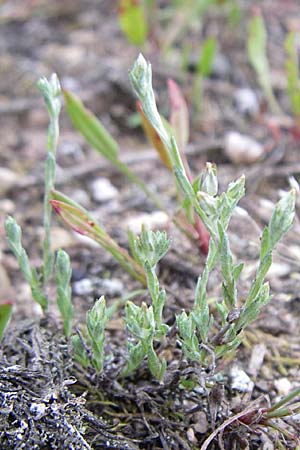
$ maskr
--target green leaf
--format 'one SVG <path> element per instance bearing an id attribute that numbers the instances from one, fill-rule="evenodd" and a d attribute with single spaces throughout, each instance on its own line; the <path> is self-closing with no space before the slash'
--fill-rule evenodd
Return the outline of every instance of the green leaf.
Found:
<path id="1" fill-rule="evenodd" d="M 214 60 L 217 47 L 217 44 L 215 39 L 211 37 L 209 37 L 203 42 L 201 51 L 201 55 L 197 64 L 197 65 L 196 69 L 198 74 L 199 74 L 204 78 L 205 78 L 211 73 Z"/>
<path id="2" fill-rule="evenodd" d="M 91 341 L 92 346 L 93 364 L 98 373 L 103 370 L 104 360 L 104 351 L 105 333 L 105 329 L 108 318 L 106 312 L 106 303 L 103 295 L 95 304 L 92 309 L 87 312 L 86 318 L 86 322 L 88 334 Z"/>
<path id="3" fill-rule="evenodd" d="M 149 230 L 144 227 L 140 235 L 134 241 L 134 253 L 140 264 L 143 265 L 148 264 L 150 268 L 156 267 L 156 265 L 163 257 L 167 252 L 170 245 L 170 241 L 167 237 L 166 231 L 154 231 Z"/>
<path id="4" fill-rule="evenodd" d="M 128 341 L 127 344 L 128 352 L 127 363 L 125 368 L 123 369 L 122 374 L 123 376 L 127 376 L 133 372 L 141 365 L 143 361 L 146 356 L 146 352 L 141 342 L 139 342 L 135 345 Z"/>
<path id="5" fill-rule="evenodd" d="M 288 93 L 289 95 L 293 113 L 299 120 L 300 116 L 300 82 L 299 63 L 300 41 L 299 36 L 299 32 L 291 31 L 288 35 L 285 42 L 285 47 L 287 55 L 285 66 L 288 84 Z"/>
<path id="6" fill-rule="evenodd" d="M 63 91 L 67 112 L 74 126 L 84 137 L 90 145 L 107 159 L 112 162 L 116 161 L 118 154 L 118 144 L 103 126 L 93 113 L 85 107 L 79 98 L 74 94 L 65 90 Z"/>
<path id="7" fill-rule="evenodd" d="M 73 306 L 71 300 L 71 287 L 70 285 L 72 272 L 69 255 L 63 250 L 59 250 L 57 254 L 56 263 L 56 278 L 57 298 L 57 302 L 63 321 L 64 327 L 64 331 L 66 336 L 70 336 L 72 327 L 72 321 L 74 313 Z"/>
<path id="8" fill-rule="evenodd" d="M 40 91 L 44 98 L 45 103 L 47 107 L 49 115 L 52 119 L 58 116 L 60 112 L 61 106 L 61 98 L 60 100 L 61 93 L 61 89 L 59 80 L 56 74 L 52 74 L 49 81 L 44 77 L 40 78 L 37 84 Z"/>
<path id="9" fill-rule="evenodd" d="M 148 350 L 147 354 L 148 362 L 148 366 L 150 371 L 153 376 L 157 378 L 159 382 L 162 382 L 163 380 L 167 365 L 165 359 L 161 360 L 159 358 L 153 348 L 152 344 L 150 344 Z"/>
<path id="10" fill-rule="evenodd" d="M 80 363 L 83 368 L 87 369 L 89 365 L 89 359 L 85 349 L 83 346 L 81 341 L 78 335 L 72 335 L 71 340 L 73 348 L 74 358 Z"/>
<path id="11" fill-rule="evenodd" d="M 145 60 L 142 54 L 139 54 L 130 73 L 130 79 L 134 90 L 141 103 L 144 112 L 147 118 L 155 129 L 166 146 L 169 151 L 171 148 L 171 144 L 169 135 L 165 128 L 165 127 L 156 106 L 155 97 L 152 86 L 152 73 L 151 64 Z"/>
<path id="12" fill-rule="evenodd" d="M 140 46 L 144 44 L 147 38 L 148 28 L 144 10 L 143 1 L 139 0 L 120 0 L 119 5 L 119 18 L 120 26 L 123 32 L 127 36 L 128 41 L 138 46 Z"/>
<path id="13" fill-rule="evenodd" d="M 12 217 L 8 216 L 5 222 L 5 229 L 6 235 L 10 248 L 15 256 L 18 262 L 19 267 L 23 274 L 26 280 L 30 286 L 33 299 L 44 309 L 46 310 L 48 303 L 47 299 L 42 290 L 40 285 L 40 281 L 37 273 L 35 269 L 30 267 L 29 259 L 25 249 L 23 248 L 21 240 L 22 240 L 22 234 L 20 226 L 17 223 Z"/>
<path id="14" fill-rule="evenodd" d="M 197 191 L 201 191 L 206 193 L 210 195 L 211 196 L 216 196 L 218 192 L 218 188 L 217 171 L 216 165 L 208 162 L 207 161 L 205 169 L 201 172 L 201 174 L 199 178 L 198 187 Z"/>
<path id="15" fill-rule="evenodd" d="M 270 70 L 266 52 L 267 42 L 267 34 L 264 21 L 262 15 L 259 13 L 254 15 L 249 24 L 249 32 L 247 46 L 249 59 L 253 67 L 257 74 L 259 82 L 263 91 L 267 98 L 273 113 L 277 114 L 281 112 L 281 110 L 273 93 L 271 81 Z"/>
<path id="16" fill-rule="evenodd" d="M 284 196 L 276 205 L 269 223 L 269 250 L 273 250 L 273 249 L 278 242 L 287 232 L 291 226 L 293 222 L 295 213 L 295 191 L 293 188 L 289 193 Z"/>
<path id="17" fill-rule="evenodd" d="M 9 324 L 10 319 L 12 315 L 12 304 L 10 303 L 2 303 L 4 304 L 0 304 L 0 342 L 2 338 L 5 331 Z"/>

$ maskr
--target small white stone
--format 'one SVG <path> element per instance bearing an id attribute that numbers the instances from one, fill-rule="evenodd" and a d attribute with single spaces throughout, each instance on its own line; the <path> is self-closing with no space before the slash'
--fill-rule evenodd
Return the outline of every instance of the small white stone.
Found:
<path id="1" fill-rule="evenodd" d="M 246 372 L 237 366 L 233 366 L 230 371 L 231 384 L 231 388 L 232 390 L 236 390 L 240 392 L 252 392 L 254 385 L 250 378 L 246 373 Z"/>
<path id="2" fill-rule="evenodd" d="M 292 388 L 291 382 L 286 378 L 281 378 L 279 379 L 274 381 L 274 385 L 277 391 L 280 396 L 284 396 L 288 395 Z"/>
<path id="3" fill-rule="evenodd" d="M 195 436 L 195 435 L 194 431 L 192 427 L 190 427 L 187 431 L 187 436 L 188 440 L 194 444 L 196 444 L 198 442 Z"/>
<path id="4" fill-rule="evenodd" d="M 4 214 L 11 214 L 15 211 L 16 207 L 15 203 L 11 200 L 7 198 L 0 201 L 0 211 Z"/>
<path id="5" fill-rule="evenodd" d="M 248 88 L 240 88 L 235 92 L 234 97 L 235 102 L 237 111 L 242 114 L 247 115 L 254 116 L 258 114 L 259 110 L 259 103 L 257 97 L 255 93 L 252 89 Z"/>
<path id="6" fill-rule="evenodd" d="M 73 283 L 73 290 L 74 294 L 82 296 L 92 294 L 94 288 L 93 284 L 91 280 L 87 278 L 84 278 L 80 280 Z"/>
<path id="7" fill-rule="evenodd" d="M 46 407 L 44 403 L 32 403 L 30 407 L 30 411 L 32 415 L 33 415 L 35 420 L 39 420 L 40 419 L 45 415 Z"/>
<path id="8" fill-rule="evenodd" d="M 99 245 L 96 241 L 89 237 L 75 232 L 73 232 L 73 235 L 76 239 L 78 241 L 84 245 L 91 248 L 98 248 L 99 250 Z"/>
<path id="9" fill-rule="evenodd" d="M 267 274 L 268 279 L 273 278 L 271 277 L 282 278 L 286 276 L 291 272 L 291 268 L 289 264 L 283 263 L 282 262 L 280 263 L 273 262 L 268 272 L 268 276 Z"/>
<path id="10" fill-rule="evenodd" d="M 251 164 L 258 161 L 262 157 L 264 153 L 264 147 L 259 143 L 250 137 L 239 133 L 234 131 L 230 131 L 225 136 L 224 151 L 227 157 L 235 164 Z"/>
<path id="11" fill-rule="evenodd" d="M 111 296 L 114 296 L 121 295 L 124 289 L 124 285 L 123 284 L 120 280 L 116 279 L 103 279 L 100 284 L 100 288 L 103 289 L 103 294 Z"/>
<path id="12" fill-rule="evenodd" d="M 131 231 L 136 234 L 141 232 L 142 226 L 143 225 L 151 229 L 157 229 L 164 228 L 168 225 L 169 218 L 167 214 L 161 211 L 155 211 L 150 214 L 144 213 L 145 214 L 140 214 L 130 218 L 125 222 L 125 226 Z"/>
<path id="13" fill-rule="evenodd" d="M 107 178 L 98 178 L 91 183 L 91 191 L 93 199 L 97 202 L 102 203 L 110 201 L 115 199 L 118 195 L 118 191 Z"/>

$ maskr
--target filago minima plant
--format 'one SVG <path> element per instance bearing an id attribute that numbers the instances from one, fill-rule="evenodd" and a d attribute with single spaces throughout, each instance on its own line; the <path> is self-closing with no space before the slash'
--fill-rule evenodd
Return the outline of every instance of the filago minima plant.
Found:
<path id="1" fill-rule="evenodd" d="M 263 306 L 270 301 L 269 284 L 264 280 L 272 261 L 272 252 L 279 241 L 292 225 L 294 214 L 295 191 L 291 190 L 277 203 L 268 225 L 263 229 L 258 266 L 248 294 L 242 302 L 239 298 L 237 286 L 244 264 L 234 262 L 227 230 L 234 209 L 245 192 L 245 180 L 243 176 L 229 184 L 226 192 L 218 193 L 217 171 L 214 164 L 209 163 L 193 184 L 188 176 L 172 129 L 166 126 L 158 112 L 153 91 L 151 66 L 141 54 L 136 61 L 130 74 L 131 83 L 139 100 L 143 113 L 162 141 L 176 177 L 177 188 L 181 191 L 185 203 L 201 220 L 210 235 L 208 254 L 206 262 L 195 289 L 194 305 L 190 311 L 179 311 L 174 319 L 178 336 L 170 345 L 179 345 L 186 359 L 205 368 L 213 368 L 216 360 L 240 345 L 244 329 L 257 318 Z M 17 258 L 21 269 L 31 288 L 33 298 L 46 310 L 48 302 L 47 283 L 53 273 L 57 288 L 57 302 L 63 320 L 65 335 L 71 336 L 73 311 L 70 286 L 71 268 L 68 255 L 61 249 L 55 257 L 51 254 L 50 237 L 50 204 L 67 225 L 77 232 L 90 236 L 112 254 L 125 270 L 147 288 L 149 300 L 146 304 L 127 299 L 125 309 L 125 321 L 128 334 L 127 353 L 120 377 L 128 376 L 146 361 L 152 375 L 162 384 L 167 370 L 167 362 L 160 353 L 164 343 L 170 339 L 169 328 L 164 319 L 166 292 L 160 285 L 156 270 L 157 265 L 168 250 L 170 242 L 165 232 L 143 229 L 140 235 L 136 237 L 129 235 L 130 252 L 120 247 L 86 211 L 66 196 L 54 190 L 55 170 L 55 158 L 58 136 L 58 119 L 60 107 L 60 87 L 57 79 L 54 75 L 49 82 L 44 79 L 38 84 L 44 96 L 50 118 L 47 162 L 46 160 L 44 221 L 45 235 L 43 250 L 43 268 L 39 273 L 30 266 L 29 259 L 21 241 L 21 230 L 12 217 L 6 219 L 6 233 L 10 247 Z M 87 314 L 85 326 L 71 337 L 75 357 L 86 369 L 90 364 L 98 372 L 105 370 L 105 327 L 116 307 L 107 307 L 105 298 L 101 297 Z M 219 265 L 222 276 L 222 297 L 212 309 L 208 302 L 207 283 L 211 272 Z M 81 116 L 86 134 L 90 136 L 96 130 L 97 139 L 113 144 L 107 130 L 95 123 L 95 118 Z M 115 154 L 107 156 L 115 159 Z"/>

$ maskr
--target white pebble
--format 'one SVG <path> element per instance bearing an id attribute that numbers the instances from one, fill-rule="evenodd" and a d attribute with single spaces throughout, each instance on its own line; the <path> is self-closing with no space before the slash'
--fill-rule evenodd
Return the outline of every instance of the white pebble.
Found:
<path id="1" fill-rule="evenodd" d="M 124 289 L 124 285 L 123 284 L 120 280 L 116 279 L 103 279 L 100 284 L 100 288 L 103 290 L 103 294 L 110 296 L 114 296 L 121 295 Z"/>
<path id="2" fill-rule="evenodd" d="M 286 276 L 291 272 L 291 268 L 290 265 L 282 262 L 281 263 L 273 262 L 268 272 L 268 274 L 267 276 L 269 279 L 273 277 L 280 278 L 282 278 Z"/>
<path id="3" fill-rule="evenodd" d="M 150 214 L 144 213 L 145 214 L 140 214 L 130 218 L 125 222 L 125 226 L 131 231 L 136 234 L 141 232 L 142 226 L 143 225 L 151 229 L 157 229 L 164 228 L 168 225 L 169 218 L 167 214 L 161 211 L 155 211 Z"/>
<path id="4" fill-rule="evenodd" d="M 242 114 L 244 115 L 248 115 L 253 116 L 257 115 L 259 111 L 259 103 L 257 97 L 255 93 L 252 89 L 248 88 L 240 88 L 235 92 L 234 97 L 235 102 L 237 111 Z"/>
<path id="5" fill-rule="evenodd" d="M 277 391 L 280 396 L 284 396 L 288 395 L 292 388 L 291 382 L 286 378 L 281 378 L 279 379 L 274 381 L 274 385 Z"/>
<path id="6" fill-rule="evenodd" d="M 239 133 L 234 131 L 231 131 L 226 134 L 225 138 L 225 142 L 224 149 L 226 156 L 235 164 L 251 164 L 257 161 L 261 158 L 264 153 L 264 148 L 261 144 L 250 137 Z"/>
<path id="7" fill-rule="evenodd" d="M 118 196 L 118 191 L 107 178 L 98 178 L 91 183 L 91 191 L 93 199 L 97 202 L 102 203 L 110 201 L 114 199 Z"/>
<path id="8" fill-rule="evenodd" d="M 46 405 L 43 403 L 32 403 L 30 407 L 30 411 L 32 415 L 33 415 L 35 420 L 39 420 L 40 419 L 45 415 L 46 409 Z"/>
<path id="9" fill-rule="evenodd" d="M 93 284 L 91 280 L 87 278 L 84 278 L 80 280 L 73 283 L 73 290 L 74 294 L 82 296 L 92 294 L 94 288 Z"/>
<path id="10" fill-rule="evenodd" d="M 250 378 L 246 373 L 245 371 L 234 365 L 230 371 L 231 384 L 231 388 L 232 390 L 236 390 L 240 392 L 252 392 L 254 385 Z"/>

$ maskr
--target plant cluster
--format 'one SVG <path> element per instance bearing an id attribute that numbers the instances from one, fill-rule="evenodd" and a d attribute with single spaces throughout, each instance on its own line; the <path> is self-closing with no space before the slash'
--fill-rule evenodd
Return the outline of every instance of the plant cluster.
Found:
<path id="1" fill-rule="evenodd" d="M 104 296 L 100 298 L 86 316 L 85 326 L 72 336 L 73 310 L 70 285 L 71 273 L 70 259 L 62 249 L 55 256 L 51 249 L 51 207 L 55 210 L 68 226 L 79 233 L 89 236 L 110 252 L 123 268 L 147 289 L 149 302 L 140 304 L 127 298 L 124 318 L 128 335 L 126 356 L 120 377 L 125 377 L 132 373 L 146 361 L 150 372 L 154 378 L 163 383 L 168 366 L 160 352 L 166 341 L 173 347 L 179 345 L 186 360 L 190 363 L 214 371 L 216 360 L 221 359 L 240 345 L 244 329 L 256 319 L 262 309 L 270 300 L 269 284 L 264 280 L 272 261 L 272 253 L 277 244 L 292 225 L 294 216 L 295 191 L 291 190 L 277 203 L 268 225 L 263 229 L 258 266 L 248 294 L 243 301 L 238 296 L 238 282 L 244 265 L 234 261 L 227 230 L 235 208 L 245 192 L 245 180 L 243 176 L 229 184 L 227 191 L 219 194 L 216 166 L 208 162 L 201 175 L 192 180 L 182 151 L 178 146 L 173 129 L 160 115 L 157 109 L 152 84 L 151 66 L 140 54 L 130 73 L 131 83 L 140 103 L 140 109 L 151 136 L 155 132 L 159 138 L 163 160 L 167 161 L 174 175 L 177 190 L 180 194 L 182 206 L 194 224 L 198 219 L 210 235 L 206 263 L 196 285 L 194 304 L 190 311 L 179 311 L 173 322 L 178 337 L 171 338 L 169 325 L 165 323 L 164 312 L 167 292 L 160 285 L 157 273 L 157 266 L 168 250 L 170 242 L 165 232 L 142 229 L 140 236 L 129 235 L 130 252 L 120 247 L 96 221 L 82 207 L 54 189 L 55 179 L 55 157 L 59 133 L 58 123 L 60 107 L 60 87 L 57 77 L 53 76 L 49 81 L 42 79 L 39 83 L 50 117 L 45 179 L 43 266 L 39 272 L 31 267 L 27 253 L 22 244 L 20 227 L 12 217 L 8 217 L 5 225 L 8 242 L 31 289 L 33 298 L 46 311 L 48 303 L 47 285 L 53 276 L 57 289 L 57 302 L 61 315 L 66 336 L 71 338 L 75 358 L 85 368 L 91 365 L 100 374 L 105 368 L 105 329 L 117 306 L 107 308 Z M 98 120 L 85 109 L 80 101 L 72 94 L 64 92 L 67 110 L 73 122 L 90 144 L 120 169 L 126 175 L 148 193 L 148 189 L 119 159 L 118 146 Z M 212 307 L 208 301 L 207 285 L 210 273 L 219 265 L 222 276 L 222 298 Z M 265 420 L 272 418 L 272 409 L 264 412 Z M 285 402 L 274 409 L 280 412 Z M 180 123 L 180 117 L 175 120 L 173 115 L 173 123 Z M 181 129 L 179 140 L 185 134 Z M 295 392 L 289 401 L 299 394 Z"/>

